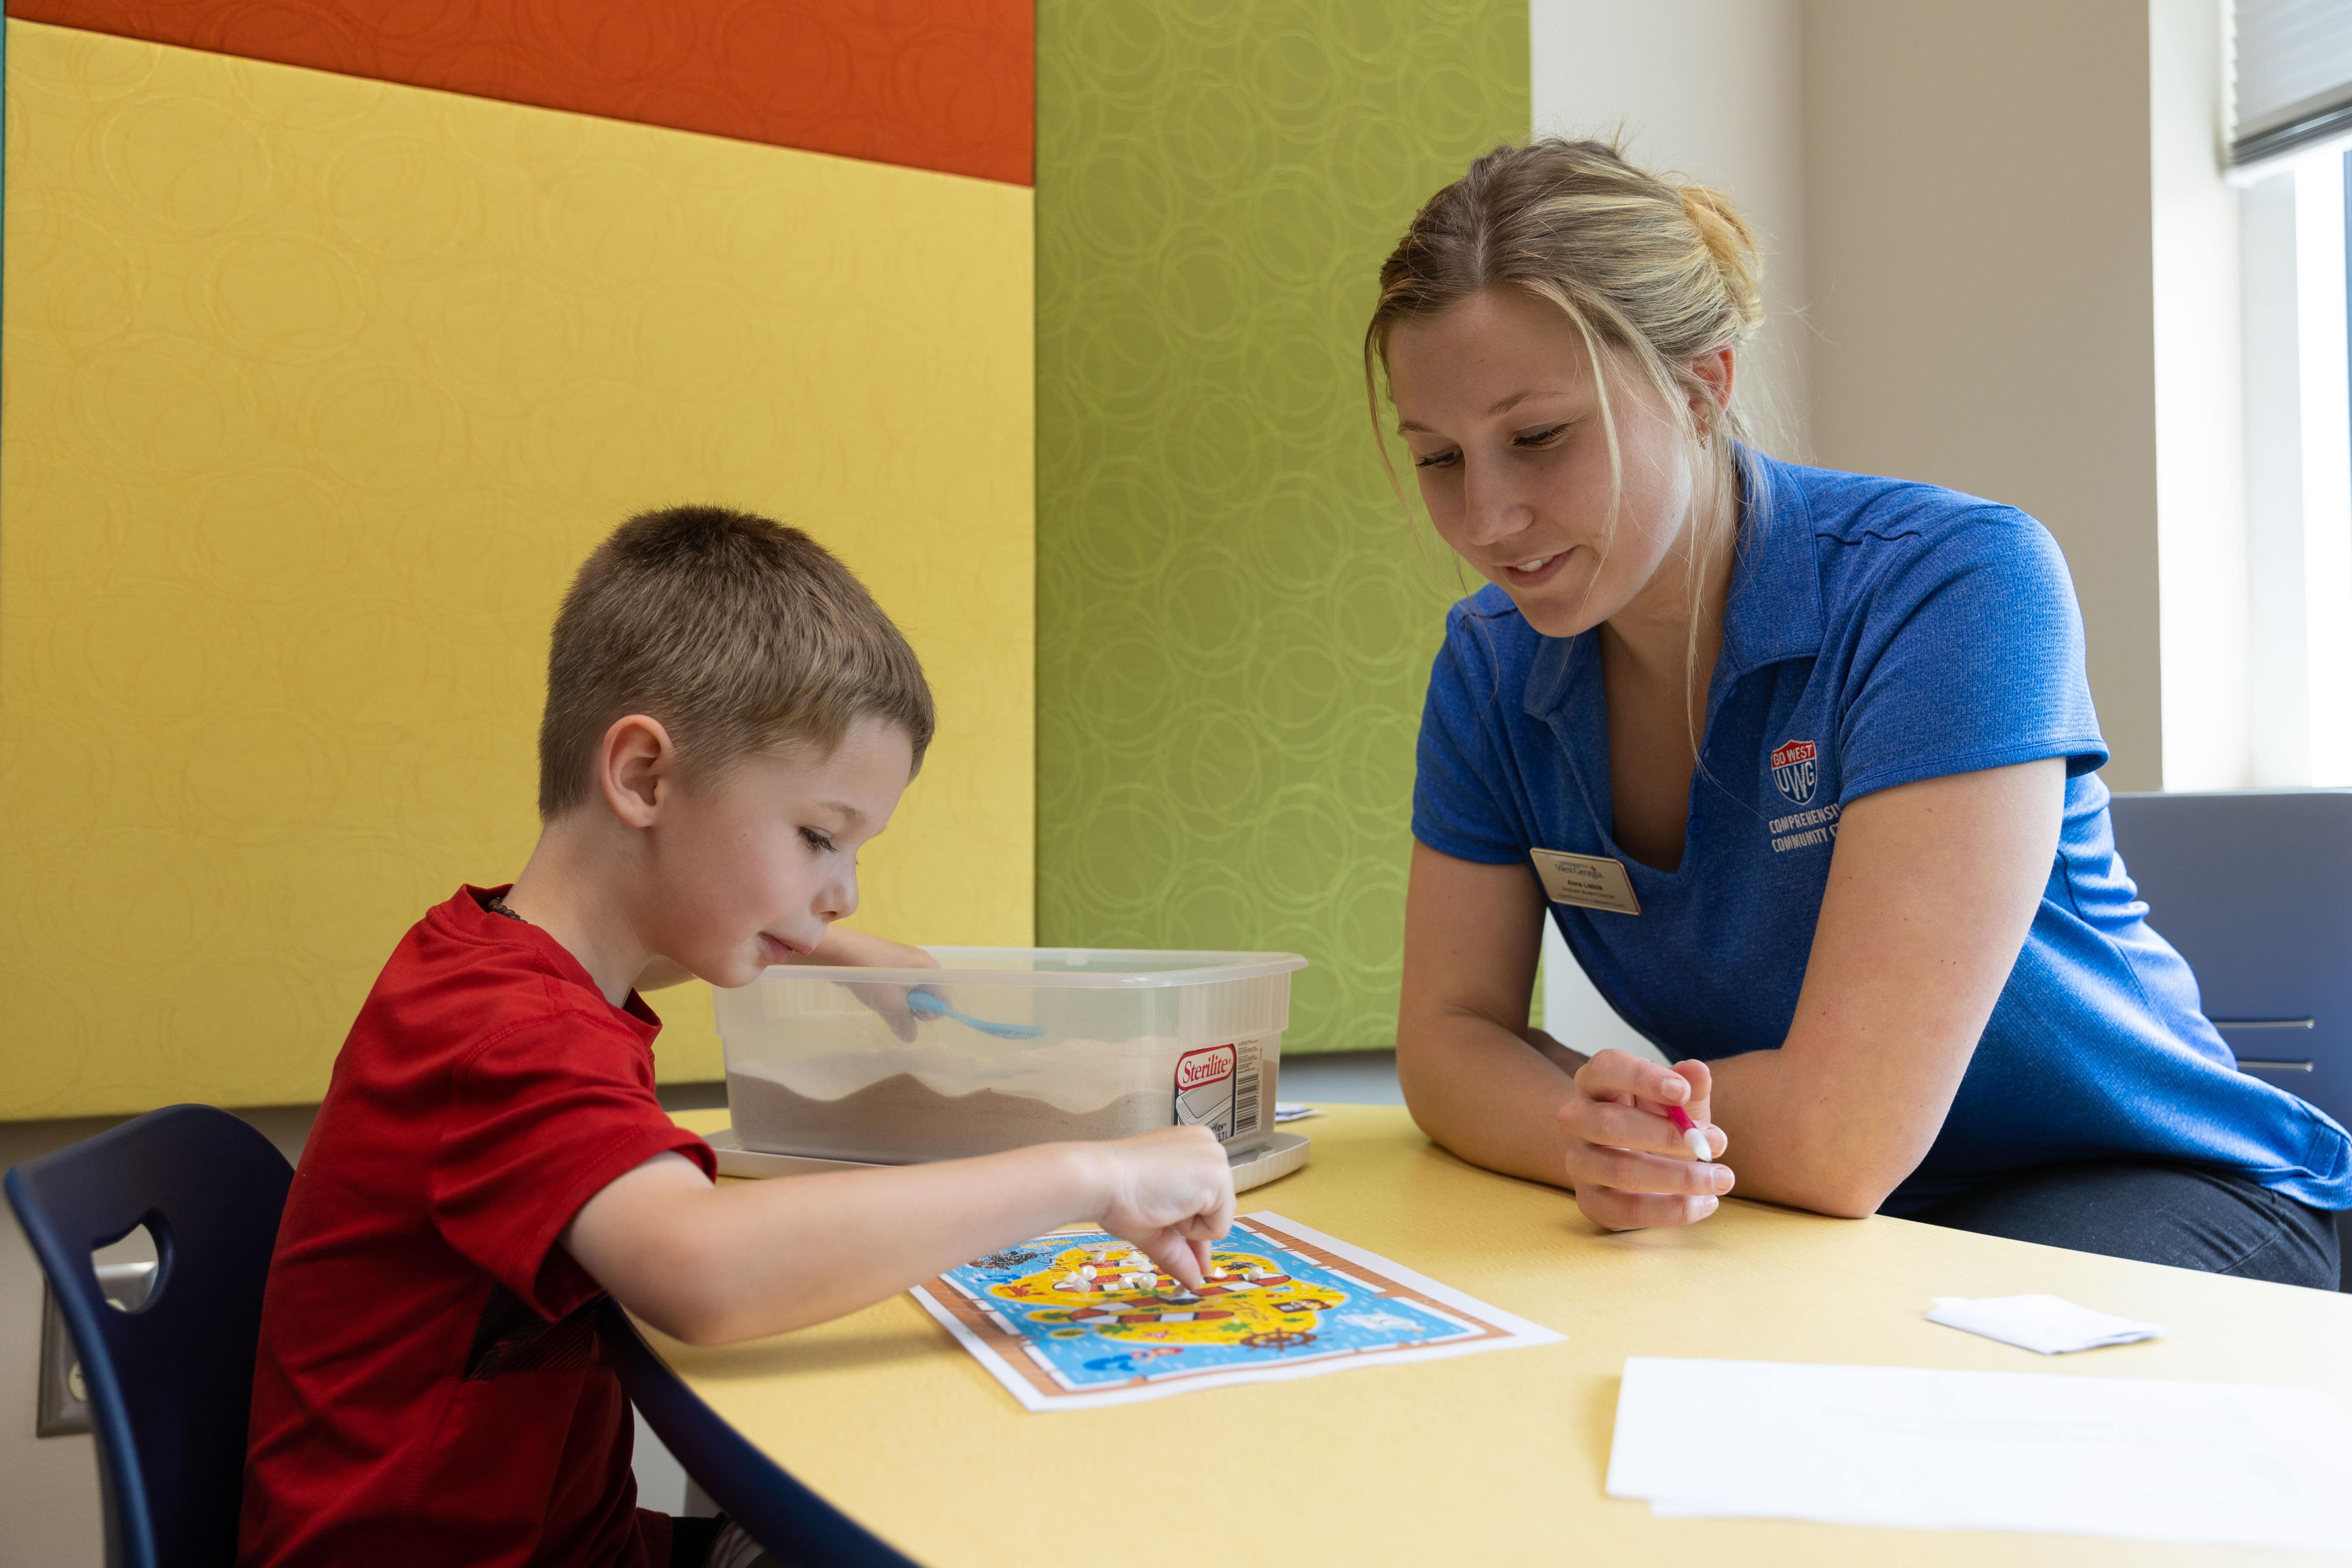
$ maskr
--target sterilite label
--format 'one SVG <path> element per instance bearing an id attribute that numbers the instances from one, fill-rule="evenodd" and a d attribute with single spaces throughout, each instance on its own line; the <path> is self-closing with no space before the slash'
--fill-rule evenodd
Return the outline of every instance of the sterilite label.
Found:
<path id="1" fill-rule="evenodd" d="M 1258 1041 L 1249 1040 L 1192 1050 L 1179 1058 L 1173 1075 L 1175 1124 L 1208 1126 L 1221 1142 L 1256 1129 L 1260 1112 Z"/>

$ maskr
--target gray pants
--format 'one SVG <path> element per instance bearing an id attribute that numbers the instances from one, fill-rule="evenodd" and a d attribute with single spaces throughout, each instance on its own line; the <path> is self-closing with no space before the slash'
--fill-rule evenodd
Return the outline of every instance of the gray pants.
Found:
<path id="1" fill-rule="evenodd" d="M 2076 1250 L 2263 1280 L 2336 1290 L 2341 1279 L 2341 1244 L 2335 1215 L 2309 1207 L 2238 1174 L 2183 1164 L 2117 1160 L 2053 1164 L 2008 1173 L 1908 1216 L 1921 1222 Z"/>

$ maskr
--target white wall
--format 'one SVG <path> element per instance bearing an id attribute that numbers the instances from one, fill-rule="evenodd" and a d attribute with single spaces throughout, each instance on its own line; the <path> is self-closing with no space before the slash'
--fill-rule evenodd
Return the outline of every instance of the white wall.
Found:
<path id="1" fill-rule="evenodd" d="M 2295 174 L 2287 170 L 2242 193 L 2242 279 L 2243 289 L 2244 448 L 2248 472 L 2248 551 L 2252 594 L 2250 710 L 2253 783 L 2264 786 L 2306 786 L 2312 779 L 2302 473 Z"/>
<path id="2" fill-rule="evenodd" d="M 1809 456 L 1810 344 L 1803 313 L 1808 297 L 1801 105 L 1800 7 L 1796 0 L 1649 0 L 1634 5 L 1594 0 L 1530 0 L 1532 117 L 1536 132 L 1622 137 L 1635 163 L 1726 190 L 1763 239 L 1768 321 L 1742 369 L 1744 410 L 1766 449 L 1801 460 Z"/>
<path id="3" fill-rule="evenodd" d="M 2084 616 L 2091 684 L 2113 758 L 2105 777 L 2116 789 L 2160 788 L 2163 760 L 2159 634 L 2148 0 L 1804 0 L 1806 258 L 1814 328 L 1811 437 L 1827 465 L 1934 481 L 2023 507 L 2048 526 L 2068 557 Z"/>
<path id="4" fill-rule="evenodd" d="M 2324 153 L 2297 162 L 2293 170 L 2294 195 L 2296 406 L 2300 476 L 2298 510 L 2304 546 L 2301 577 L 2304 590 L 2310 784 L 2327 787 L 2352 784 L 2352 398 L 2347 398 L 2345 167 L 2341 153 Z"/>
<path id="5" fill-rule="evenodd" d="M 1811 405 L 1803 155 L 1801 7 L 1797 0 L 1647 0 L 1638 5 L 1593 0 L 1530 0 L 1532 119 L 1537 133 L 1619 136 L 1635 163 L 1723 189 L 1763 240 L 1768 321 L 1741 368 L 1740 400 L 1761 446 L 1777 455 L 1804 460 L 1812 454 L 1808 428 Z M 1543 1019 L 1548 1034 L 1586 1053 L 1612 1045 L 1656 1058 L 1656 1049 L 1624 1023 L 1591 986 L 1549 921 L 1545 921 Z"/>
<path id="6" fill-rule="evenodd" d="M 2242 788 L 2255 783 L 2249 689 L 2252 601 L 2249 576 L 2241 290 L 2239 197 L 2220 172 L 2224 132 L 2224 32 L 2221 0 L 2150 0 L 2149 21 L 2151 217 L 2163 786 L 2177 790 Z"/>

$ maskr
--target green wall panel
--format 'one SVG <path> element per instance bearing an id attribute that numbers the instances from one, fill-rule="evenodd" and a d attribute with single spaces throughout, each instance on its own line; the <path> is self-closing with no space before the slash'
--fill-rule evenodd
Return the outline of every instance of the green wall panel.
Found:
<path id="1" fill-rule="evenodd" d="M 1391 1045 L 1418 708 L 1446 605 L 1462 591 L 1448 557 L 1388 492 L 1368 430 L 1357 353 L 1378 266 L 1416 206 L 1482 150 L 1526 135 L 1529 117 L 1527 5 L 1467 0 L 1265 0 L 1247 5 L 1042 0 L 1038 16 L 1038 932 L 1047 945 L 1256 948 L 1300 951 L 1313 964 L 1296 983 L 1289 1050 Z"/>

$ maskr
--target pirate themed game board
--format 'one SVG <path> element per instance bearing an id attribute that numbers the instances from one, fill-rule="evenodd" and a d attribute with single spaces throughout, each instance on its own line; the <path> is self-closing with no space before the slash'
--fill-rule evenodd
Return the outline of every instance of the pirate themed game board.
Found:
<path id="1" fill-rule="evenodd" d="M 1280 1380 L 1386 1362 L 1425 1359 L 1557 1342 L 1565 1336 L 1496 1309 L 1374 1255 L 1267 1211 L 1242 1216 L 1213 1253 L 1210 1276 L 1197 1290 L 1185 1288 L 1126 1243 L 1100 1231 L 1066 1231 L 1012 1247 L 938 1276 L 912 1293 L 1028 1410 L 1072 1409 L 1126 1403 L 1233 1383 Z"/>

